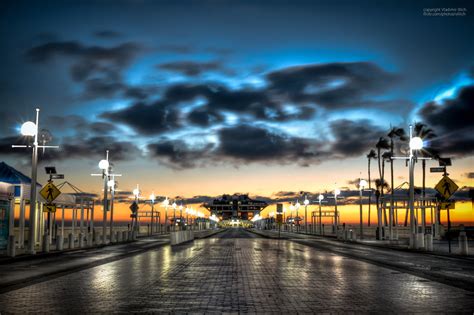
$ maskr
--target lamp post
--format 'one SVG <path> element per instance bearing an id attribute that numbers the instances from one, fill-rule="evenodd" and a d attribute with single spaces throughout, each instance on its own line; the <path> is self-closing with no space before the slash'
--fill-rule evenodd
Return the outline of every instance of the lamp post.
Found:
<path id="1" fill-rule="evenodd" d="M 137 207 L 139 202 L 140 192 L 139 186 L 138 183 L 135 189 L 133 189 L 133 194 L 135 198 L 135 202 L 137 205 Z M 137 235 L 139 234 L 138 217 L 138 208 L 137 211 L 135 218 L 135 224 L 133 224 L 133 229 L 132 229 Z"/>
<path id="2" fill-rule="evenodd" d="M 168 228 L 168 211 L 169 201 L 168 197 L 165 197 L 165 200 L 162 202 L 162 206 L 165 207 L 165 232 L 167 232 Z"/>
<path id="3" fill-rule="evenodd" d="M 367 185 L 367 181 L 363 180 L 365 179 L 360 179 L 359 184 L 359 192 L 360 210 L 360 238 L 362 241 L 363 237 L 363 213 L 362 198 L 362 194 L 364 189 Z"/>
<path id="4" fill-rule="evenodd" d="M 112 177 L 114 179 L 112 179 L 107 182 L 107 186 L 109 187 L 111 195 L 110 214 L 110 240 L 112 243 L 113 239 L 113 219 L 114 203 L 114 199 L 116 186 L 116 182 L 114 178 Z"/>
<path id="5" fill-rule="evenodd" d="M 305 196 L 304 204 L 305 206 L 305 233 L 308 234 L 307 223 L 307 206 L 308 206 L 310 202 L 307 198 L 307 196 Z"/>
<path id="6" fill-rule="evenodd" d="M 176 202 L 173 202 L 172 206 L 173 210 L 173 231 L 176 231 L 176 210 L 177 206 Z"/>
<path id="7" fill-rule="evenodd" d="M 154 208 L 155 196 L 153 191 L 152 194 L 149 196 L 151 205 L 151 235 L 153 235 L 154 216 Z"/>
<path id="8" fill-rule="evenodd" d="M 36 236 L 37 218 L 36 214 L 37 214 L 36 208 L 37 200 L 36 196 L 37 170 L 38 148 L 42 148 L 43 150 L 47 148 L 59 148 L 59 146 L 38 145 L 39 123 L 39 115 L 40 109 L 36 107 L 36 118 L 35 123 L 30 121 L 23 123 L 20 129 L 21 135 L 29 137 L 33 137 L 33 145 L 12 145 L 12 148 L 21 148 L 32 147 L 32 168 L 30 190 L 30 199 L 29 234 L 28 232 L 29 238 L 27 253 L 31 254 L 35 254 Z"/>
<path id="9" fill-rule="evenodd" d="M 324 199 L 324 195 L 320 194 L 319 194 L 318 198 L 319 208 L 319 229 L 321 236 L 322 234 L 322 200 Z"/>
<path id="10" fill-rule="evenodd" d="M 179 207 L 180 213 L 180 218 L 179 216 L 180 222 L 179 220 L 180 224 L 180 231 L 182 227 L 182 214 L 183 206 L 181 203 Z"/>
<path id="11" fill-rule="evenodd" d="M 295 204 L 296 213 L 297 227 L 297 232 L 299 232 L 300 226 L 300 220 L 298 212 L 301 205 L 300 204 L 298 200 L 297 200 Z"/>
<path id="12" fill-rule="evenodd" d="M 290 207 L 290 212 L 291 228 L 291 232 L 293 232 L 294 219 L 293 214 L 294 209 L 295 211 L 295 205 L 294 207 L 293 203 L 291 203 L 289 209 Z"/>
<path id="13" fill-rule="evenodd" d="M 334 191 L 335 209 L 334 226 L 334 231 L 337 235 L 338 220 L 338 216 L 337 201 L 337 196 L 340 195 L 341 192 L 337 187 Z"/>

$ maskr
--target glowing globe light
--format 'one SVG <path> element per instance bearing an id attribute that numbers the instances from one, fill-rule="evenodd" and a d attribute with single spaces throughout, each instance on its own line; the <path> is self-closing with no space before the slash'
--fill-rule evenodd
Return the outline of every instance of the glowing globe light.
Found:
<path id="1" fill-rule="evenodd" d="M 412 150 L 419 150 L 423 148 L 423 140 L 419 137 L 413 137 L 410 141 L 409 145 Z"/>
<path id="2" fill-rule="evenodd" d="M 368 184 L 366 180 L 362 179 L 361 179 L 359 183 L 360 190 L 361 189 L 365 189 L 363 188 L 367 187 Z"/>
<path id="3" fill-rule="evenodd" d="M 136 187 L 133 191 L 133 195 L 136 197 L 138 197 L 140 193 L 139 189 L 137 188 Z"/>
<path id="4" fill-rule="evenodd" d="M 334 194 L 336 196 L 340 195 L 341 193 L 342 192 L 338 189 L 335 189 Z"/>
<path id="5" fill-rule="evenodd" d="M 324 197 L 321 193 L 318 197 L 318 200 L 321 201 L 325 198 Z"/>
<path id="6" fill-rule="evenodd" d="M 21 127 L 20 131 L 23 136 L 35 136 L 37 131 L 36 124 L 30 121 L 26 121 L 28 122 L 23 123 Z"/>
<path id="7" fill-rule="evenodd" d="M 306 206 L 311 202 L 306 198 L 305 198 L 304 203 L 305 207 Z"/>
<path id="8" fill-rule="evenodd" d="M 115 181 L 114 180 L 110 180 L 107 182 L 107 185 L 109 188 L 113 188 L 115 185 Z"/>
<path id="9" fill-rule="evenodd" d="M 164 201 L 162 203 L 164 207 L 168 207 L 169 205 L 169 201 L 167 197 L 166 197 Z"/>
<path id="10" fill-rule="evenodd" d="M 101 160 L 98 165 L 100 169 L 105 170 L 109 168 L 109 164 L 108 160 L 104 160 L 106 159 L 102 160 Z"/>
<path id="11" fill-rule="evenodd" d="M 149 197 L 149 199 L 153 202 L 154 202 L 156 197 L 153 192 Z"/>

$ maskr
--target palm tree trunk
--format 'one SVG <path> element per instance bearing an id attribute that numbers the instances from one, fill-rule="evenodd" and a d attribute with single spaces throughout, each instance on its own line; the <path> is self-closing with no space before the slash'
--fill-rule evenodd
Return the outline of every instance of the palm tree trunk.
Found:
<path id="1" fill-rule="evenodd" d="M 391 214 L 393 226 L 395 226 L 395 221 L 393 217 L 394 201 L 394 169 L 393 164 L 394 160 L 392 158 L 390 162 L 391 178 L 391 204 L 390 202 L 391 208 Z M 393 157 L 394 146 L 393 139 L 392 137 L 391 139 L 391 157 Z"/>
<path id="2" fill-rule="evenodd" d="M 385 184 L 384 177 L 385 161 L 386 160 L 382 159 L 382 177 L 381 196 L 383 201 L 385 201 L 384 196 L 384 182 Z M 381 208 L 383 206 L 382 210 L 383 210 L 384 227 L 385 226 L 387 226 L 387 215 L 386 211 L 385 204 L 381 204 Z"/>

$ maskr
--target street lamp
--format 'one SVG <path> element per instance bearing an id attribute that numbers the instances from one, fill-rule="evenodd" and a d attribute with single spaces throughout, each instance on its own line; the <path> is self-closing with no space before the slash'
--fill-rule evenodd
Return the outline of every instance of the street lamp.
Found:
<path id="1" fill-rule="evenodd" d="M 173 229 L 175 232 L 176 228 L 176 210 L 177 206 L 176 202 L 173 202 L 172 206 L 173 210 Z"/>
<path id="2" fill-rule="evenodd" d="M 411 124 L 409 127 L 409 139 L 410 137 L 409 146 L 409 157 L 392 157 L 392 159 L 404 159 L 409 161 L 409 198 L 410 220 L 410 229 L 411 233 L 410 240 L 410 248 L 416 248 L 416 229 L 415 220 L 414 197 L 414 165 L 416 159 L 432 159 L 428 158 L 420 157 L 421 158 L 416 157 L 416 151 L 423 149 L 424 145 L 423 140 L 419 137 L 413 137 L 413 127 Z"/>
<path id="3" fill-rule="evenodd" d="M 337 235 L 338 220 L 338 216 L 337 201 L 337 196 L 341 194 L 341 192 L 337 187 L 334 191 L 335 209 L 335 211 L 334 216 L 335 214 L 334 221 L 334 231 Z"/>
<path id="4" fill-rule="evenodd" d="M 180 222 L 179 220 L 180 224 L 180 230 L 182 226 L 182 214 L 183 206 L 181 203 L 179 207 L 180 213 Z"/>
<path id="5" fill-rule="evenodd" d="M 320 194 L 319 194 L 318 198 L 319 208 L 319 228 L 321 236 L 322 234 L 322 211 L 321 207 L 322 209 L 321 203 L 322 205 L 322 200 L 324 199 L 324 195 Z"/>
<path id="6" fill-rule="evenodd" d="M 290 203 L 290 214 L 291 228 L 291 232 L 293 232 L 293 227 L 294 223 L 293 212 L 295 209 L 295 205 L 294 207 L 293 203 Z"/>
<path id="7" fill-rule="evenodd" d="M 165 232 L 167 232 L 168 224 L 168 213 L 169 201 L 168 197 L 165 197 L 165 200 L 162 202 L 162 206 L 165 207 Z"/>
<path id="8" fill-rule="evenodd" d="M 307 206 L 308 206 L 310 202 L 307 198 L 307 195 L 305 195 L 304 206 L 305 204 L 305 231 L 306 235 L 308 233 L 307 230 L 308 232 L 307 225 Z"/>
<path id="9" fill-rule="evenodd" d="M 297 227 L 297 232 L 299 232 L 300 224 L 299 216 L 298 212 L 301 205 L 300 204 L 298 200 L 297 200 L 295 204 L 296 214 L 297 225 L 296 229 Z"/>
<path id="10" fill-rule="evenodd" d="M 139 184 L 138 183 L 135 189 L 134 188 L 132 192 L 135 198 L 135 202 L 137 206 L 138 206 L 140 194 Z M 136 233 L 137 234 L 139 234 L 138 217 L 138 208 L 136 213 L 135 220 L 135 224 L 133 224 L 133 226 L 132 231 Z M 135 237 L 134 238 L 135 240 Z"/>
<path id="11" fill-rule="evenodd" d="M 112 179 L 107 182 L 108 189 L 109 187 L 111 194 L 110 214 L 110 240 L 112 243 L 113 239 L 113 219 L 114 203 L 114 199 L 116 186 L 116 182 L 115 179 Z"/>
<path id="12" fill-rule="evenodd" d="M 39 123 L 39 115 L 40 109 L 36 107 L 36 118 L 35 123 L 30 121 L 23 123 L 20 129 L 21 135 L 29 137 L 33 137 L 33 145 L 12 145 L 12 148 L 21 148 L 32 147 L 32 168 L 30 190 L 30 214 L 29 218 L 30 222 L 28 250 L 26 251 L 30 254 L 35 254 L 36 236 L 37 219 L 36 214 L 37 194 L 36 190 L 37 178 L 37 168 L 38 152 L 38 148 L 43 148 L 43 150 L 47 148 L 59 148 L 59 146 L 38 145 Z"/>
<path id="13" fill-rule="evenodd" d="M 360 213 L 360 235 L 361 241 L 363 238 L 363 217 L 362 200 L 362 193 L 364 189 L 368 184 L 366 180 L 362 179 L 360 179 L 359 184 L 359 189 Z"/>
<path id="14" fill-rule="evenodd" d="M 154 206 L 155 198 L 154 192 L 151 193 L 149 197 L 151 204 L 151 235 L 153 235 L 154 216 Z"/>

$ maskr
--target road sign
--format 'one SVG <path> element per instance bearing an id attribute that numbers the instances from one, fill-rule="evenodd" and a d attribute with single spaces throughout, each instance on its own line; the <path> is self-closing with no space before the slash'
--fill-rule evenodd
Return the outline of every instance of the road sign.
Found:
<path id="1" fill-rule="evenodd" d="M 64 179 L 64 174 L 54 174 L 50 175 L 51 177 L 51 179 Z"/>
<path id="2" fill-rule="evenodd" d="M 43 207 L 43 212 L 52 212 L 52 213 L 56 212 L 56 205 L 50 204 L 45 204 Z"/>
<path id="3" fill-rule="evenodd" d="M 445 167 L 431 167 L 430 170 L 431 173 L 441 172 L 445 172 Z"/>
<path id="4" fill-rule="evenodd" d="M 443 176 L 443 177 L 435 187 L 435 188 L 444 198 L 445 199 L 449 199 L 459 187 L 447 176 Z"/>
<path id="5" fill-rule="evenodd" d="M 283 213 L 283 204 L 279 203 L 278 202 L 276 209 L 277 214 L 279 214 Z"/>
<path id="6" fill-rule="evenodd" d="M 131 206 L 129 207 L 132 212 L 132 213 L 136 213 L 138 209 L 138 206 L 136 202 L 133 202 Z"/>
<path id="7" fill-rule="evenodd" d="M 42 197 L 49 203 L 50 203 L 58 197 L 61 193 L 57 187 L 51 182 L 48 182 L 39 192 Z"/>
<path id="8" fill-rule="evenodd" d="M 454 211 L 455 207 L 455 202 L 453 201 L 449 202 L 441 202 L 440 205 L 440 209 L 443 210 L 453 209 Z"/>

